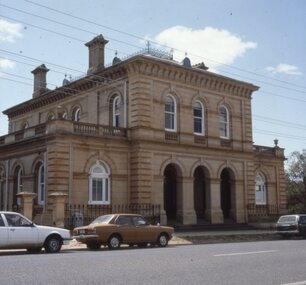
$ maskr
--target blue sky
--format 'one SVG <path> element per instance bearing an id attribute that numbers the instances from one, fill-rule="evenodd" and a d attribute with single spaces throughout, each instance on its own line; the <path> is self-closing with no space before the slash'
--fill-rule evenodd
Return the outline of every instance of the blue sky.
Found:
<path id="1" fill-rule="evenodd" d="M 146 40 L 150 41 L 152 47 L 168 50 L 173 47 L 175 60 L 181 61 L 186 51 L 193 64 L 203 61 L 212 71 L 260 86 L 260 90 L 254 93 L 252 102 L 253 124 L 253 139 L 255 144 L 269 146 L 273 146 L 275 137 L 279 140 L 279 146 L 286 149 L 286 156 L 296 150 L 300 151 L 306 147 L 306 77 L 306 35 L 304 31 L 306 24 L 306 0 L 258 0 L 254 1 L 240 0 L 147 1 L 135 0 L 123 1 L 73 0 L 0 0 L 0 112 L 31 98 L 33 90 L 33 78 L 31 71 L 43 62 L 50 70 L 47 76 L 48 88 L 52 89 L 61 85 L 65 75 L 75 77 L 86 73 L 88 66 L 88 52 L 84 44 L 100 33 L 109 41 L 106 51 L 106 64 L 111 62 L 116 50 L 121 58 L 140 50 L 146 46 Z M 7 134 L 8 125 L 6 116 L 0 113 L 0 136 Z"/>

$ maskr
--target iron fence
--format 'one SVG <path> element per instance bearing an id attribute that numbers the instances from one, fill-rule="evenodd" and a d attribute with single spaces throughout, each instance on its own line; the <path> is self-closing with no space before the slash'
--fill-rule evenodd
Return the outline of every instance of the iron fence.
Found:
<path id="1" fill-rule="evenodd" d="M 71 229 L 78 226 L 86 225 L 90 223 L 99 216 L 107 214 L 118 213 L 130 213 L 139 214 L 145 217 L 150 223 L 155 224 L 160 222 L 160 205 L 146 204 L 127 204 L 105 205 L 81 205 L 79 204 L 75 205 L 71 205 L 66 204 L 65 213 L 65 227 Z"/>
<path id="2" fill-rule="evenodd" d="M 259 205 L 249 204 L 247 205 L 247 209 L 249 220 L 250 221 L 275 221 L 279 217 L 281 210 L 286 209 L 287 209 L 287 205 L 273 205 L 269 204 L 265 205 Z"/>

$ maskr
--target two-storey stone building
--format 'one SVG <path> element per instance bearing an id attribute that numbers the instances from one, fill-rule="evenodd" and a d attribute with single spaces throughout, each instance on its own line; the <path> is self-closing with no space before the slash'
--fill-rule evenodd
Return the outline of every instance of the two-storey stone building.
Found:
<path id="1" fill-rule="evenodd" d="M 53 222 L 51 216 L 54 200 L 51 195 L 64 195 L 68 204 L 95 205 L 144 205 L 160 205 L 160 219 L 163 224 L 170 223 L 195 224 L 200 221 L 212 223 L 223 223 L 228 220 L 238 223 L 247 223 L 260 208 L 268 215 L 272 207 L 278 214 L 286 203 L 284 184 L 284 150 L 277 146 L 271 147 L 254 146 L 253 142 L 251 105 L 252 93 L 258 90 L 257 86 L 209 72 L 203 63 L 192 66 L 187 56 L 181 64 L 173 60 L 169 54 L 149 49 L 122 61 L 115 56 L 112 66 L 104 67 L 104 49 L 107 41 L 100 35 L 85 45 L 89 48 L 89 67 L 86 76 L 73 81 L 64 80 L 63 86 L 52 90 L 46 88 L 46 75 L 48 70 L 44 64 L 34 70 L 34 91 L 32 99 L 4 111 L 9 120 L 9 133 L 0 138 L 0 204 L 2 209 L 10 209 L 21 203 L 18 193 L 36 192 L 35 207 L 39 209 L 35 218 L 47 224 Z"/>

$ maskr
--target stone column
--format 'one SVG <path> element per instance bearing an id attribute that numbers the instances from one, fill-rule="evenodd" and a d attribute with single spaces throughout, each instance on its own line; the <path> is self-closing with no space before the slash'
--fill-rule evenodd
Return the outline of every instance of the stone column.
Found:
<path id="1" fill-rule="evenodd" d="M 207 199 L 207 208 L 205 214 L 206 218 L 213 224 L 220 224 L 224 223 L 223 213 L 221 209 L 221 202 L 220 183 L 220 179 L 211 179 L 210 191 L 207 191 L 208 196 Z"/>
<path id="2" fill-rule="evenodd" d="M 152 200 L 153 204 L 161 205 L 160 206 L 160 224 L 163 225 L 167 225 L 167 217 L 166 212 L 164 208 L 164 177 L 162 176 L 155 176 L 153 180 L 152 195 Z"/>
<path id="3" fill-rule="evenodd" d="M 193 177 L 192 178 L 188 177 L 184 177 L 181 182 L 177 185 L 181 185 L 182 189 L 177 189 L 178 194 L 181 193 L 181 194 L 178 200 L 182 199 L 180 200 L 178 204 L 178 217 L 181 222 L 185 225 L 191 224 L 195 224 L 197 223 L 197 219 L 194 208 Z"/>
<path id="4" fill-rule="evenodd" d="M 53 199 L 52 220 L 53 224 L 58 227 L 62 227 L 63 228 L 65 224 L 65 205 L 68 195 L 64 193 L 60 192 L 55 192 L 49 195 L 49 197 Z"/>
<path id="5" fill-rule="evenodd" d="M 234 193 L 234 205 L 232 202 L 232 206 L 231 213 L 232 211 L 232 216 L 236 222 L 237 223 L 244 223 L 246 222 L 245 217 L 245 208 L 246 206 L 244 204 L 244 187 L 243 181 L 240 180 L 236 180 L 233 188 L 232 191 L 234 191 L 236 192 L 231 194 L 233 195 Z"/>
<path id="6" fill-rule="evenodd" d="M 31 220 L 33 219 L 33 201 L 37 195 L 36 193 L 30 192 L 21 192 L 16 195 L 21 198 L 21 205 L 22 211 L 21 211 L 24 216 Z"/>

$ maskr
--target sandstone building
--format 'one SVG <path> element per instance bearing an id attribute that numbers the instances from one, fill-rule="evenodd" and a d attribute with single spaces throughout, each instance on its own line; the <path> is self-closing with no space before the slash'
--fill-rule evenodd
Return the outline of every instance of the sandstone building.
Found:
<path id="1" fill-rule="evenodd" d="M 160 221 L 164 224 L 170 223 L 195 224 L 202 220 L 215 225 L 229 220 L 236 223 L 244 223 L 256 218 L 256 213 L 263 210 L 266 216 L 273 207 L 275 213 L 280 214 L 286 203 L 284 184 L 284 150 L 275 145 L 271 147 L 253 145 L 251 103 L 252 95 L 259 87 L 210 72 L 203 63 L 192 66 L 187 56 L 181 64 L 173 60 L 170 54 L 148 49 L 123 60 L 115 57 L 112 64 L 106 67 L 104 63 L 104 52 L 107 42 L 101 34 L 86 44 L 89 50 L 89 64 L 87 75 L 74 81 L 64 80 L 63 86 L 48 91 L 46 77 L 48 69 L 44 64 L 33 70 L 34 90 L 32 99 L 4 111 L 9 120 L 9 131 L 7 135 L 0 137 L 0 208 L 10 210 L 21 203 L 18 193 L 35 193 L 34 208 L 38 210 L 34 218 L 46 224 L 53 222 L 50 214 L 54 205 L 52 194 L 65 195 L 67 204 L 96 205 L 133 204 L 160 205 Z"/>

